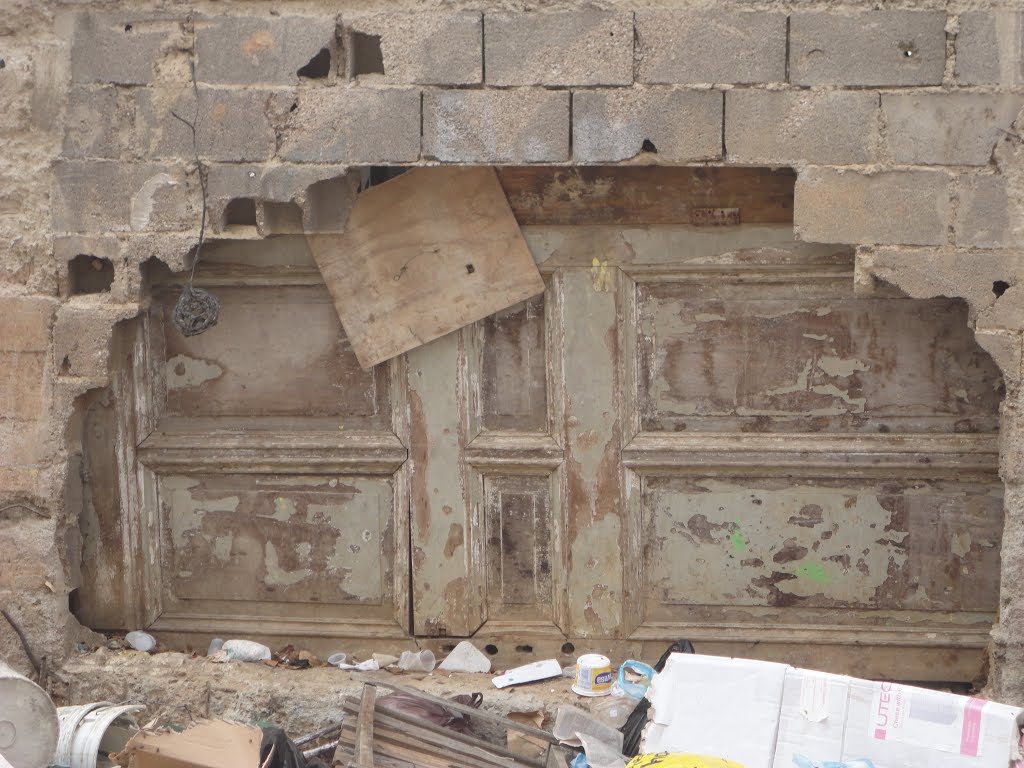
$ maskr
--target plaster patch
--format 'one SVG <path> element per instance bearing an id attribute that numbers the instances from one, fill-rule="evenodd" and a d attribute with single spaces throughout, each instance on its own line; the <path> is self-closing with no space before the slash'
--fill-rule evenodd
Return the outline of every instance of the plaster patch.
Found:
<path id="1" fill-rule="evenodd" d="M 158 173 L 145 181 L 136 194 L 132 196 L 131 203 L 130 223 L 132 231 L 142 231 L 148 226 L 153 209 L 155 194 L 163 187 L 174 186 L 178 184 L 169 173 Z"/>
<path id="2" fill-rule="evenodd" d="M 167 360 L 165 365 L 168 390 L 173 390 L 200 386 L 206 382 L 219 378 L 224 372 L 223 367 L 208 361 L 179 354 Z"/>

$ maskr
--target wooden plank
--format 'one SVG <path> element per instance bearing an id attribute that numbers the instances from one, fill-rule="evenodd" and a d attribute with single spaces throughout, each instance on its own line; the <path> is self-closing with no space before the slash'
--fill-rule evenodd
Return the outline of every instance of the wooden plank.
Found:
<path id="1" fill-rule="evenodd" d="M 372 684 L 386 689 L 400 692 L 442 705 L 452 710 L 474 716 L 481 720 L 487 721 L 543 739 L 549 743 L 555 744 L 559 741 L 549 732 L 525 724 L 519 723 L 504 717 L 426 693 L 415 688 L 388 682 L 374 680 Z M 365 678 L 357 675 L 355 679 L 365 682 L 370 682 Z"/>
<path id="2" fill-rule="evenodd" d="M 306 239 L 333 297 L 340 319 L 359 362 L 365 369 L 543 292 L 544 285 L 492 168 L 417 168 L 358 196 L 343 234 L 311 234 Z"/>
<path id="3" fill-rule="evenodd" d="M 793 194 L 796 175 L 791 169 L 631 166 L 563 168 L 543 167 L 509 167 L 499 169 L 498 175 L 519 225 L 556 224 L 691 224 L 691 210 L 699 208 L 738 208 L 740 223 L 790 223 L 793 219 Z"/>
<path id="4" fill-rule="evenodd" d="M 374 750 L 374 724 L 376 693 L 376 686 L 365 684 L 363 688 L 357 721 L 355 763 L 360 768 L 374 768 L 373 754 Z"/>
<path id="5" fill-rule="evenodd" d="M 499 758 L 509 758 L 518 762 L 543 768 L 542 764 L 531 760 L 498 745 L 493 745 L 474 737 L 435 724 L 429 721 L 386 708 L 378 700 L 375 712 L 375 727 L 378 734 L 390 727 L 410 737 L 414 737 L 424 744 L 442 748 L 447 752 L 457 752 L 469 755 L 485 762 L 504 764 Z M 358 701 L 350 696 L 343 702 L 343 712 L 355 712 L 358 708 Z"/>

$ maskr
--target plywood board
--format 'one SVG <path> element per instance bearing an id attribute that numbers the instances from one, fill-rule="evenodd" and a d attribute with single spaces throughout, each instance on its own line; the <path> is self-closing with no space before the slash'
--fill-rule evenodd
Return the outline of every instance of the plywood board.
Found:
<path id="1" fill-rule="evenodd" d="M 342 235 L 308 234 L 309 246 L 329 288 L 342 323 L 360 364 L 365 369 L 543 292 L 544 285 L 493 169 L 487 168 L 419 168 L 362 193 L 355 202 L 345 231 Z"/>

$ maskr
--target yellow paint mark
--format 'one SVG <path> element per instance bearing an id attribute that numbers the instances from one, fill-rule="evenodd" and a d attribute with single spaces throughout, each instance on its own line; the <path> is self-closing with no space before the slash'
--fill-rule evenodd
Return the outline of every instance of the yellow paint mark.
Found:
<path id="1" fill-rule="evenodd" d="M 612 272 L 608 267 L 608 260 L 601 261 L 598 257 L 594 257 L 592 261 L 591 275 L 595 291 L 604 292 L 610 292 L 612 288 Z"/>

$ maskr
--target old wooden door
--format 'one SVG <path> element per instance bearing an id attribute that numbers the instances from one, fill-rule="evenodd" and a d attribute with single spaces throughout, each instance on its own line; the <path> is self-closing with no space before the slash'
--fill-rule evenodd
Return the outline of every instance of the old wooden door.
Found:
<path id="1" fill-rule="evenodd" d="M 971 337 L 964 305 L 949 300 L 915 301 L 881 289 L 871 297 L 855 296 L 850 249 L 794 242 L 786 189 L 792 174 L 742 170 L 591 169 L 580 171 L 503 170 L 503 183 L 548 285 L 545 295 L 409 354 L 412 576 L 415 631 L 422 636 L 474 636 L 497 654 L 550 653 L 595 650 L 653 658 L 673 639 L 688 637 L 702 650 L 773 658 L 807 666 L 906 679 L 968 679 L 977 674 L 996 606 L 1002 513 L 994 437 L 1001 383 L 997 368 Z M 706 228 L 689 223 L 737 215 L 692 208 L 739 208 L 740 226 Z"/>
<path id="2" fill-rule="evenodd" d="M 95 628 L 151 626 L 166 641 L 201 644 L 214 633 L 356 653 L 408 647 L 414 636 L 439 650 L 471 635 L 499 664 L 597 649 L 620 658 L 654 658 L 674 639 L 689 637 L 701 650 L 762 657 L 867 676 L 967 681 L 978 673 L 997 602 L 1002 490 L 996 475 L 999 372 L 970 336 L 964 305 L 949 300 L 915 301 L 883 290 L 856 296 L 849 248 L 795 242 L 791 226 L 793 173 L 763 169 L 503 169 L 501 179 L 547 285 L 545 294 L 364 372 L 357 365 L 302 237 L 211 247 L 200 280 L 224 302 L 218 326 L 187 340 L 168 325 L 176 277 L 156 281 L 151 311 L 118 334 L 113 403 L 88 408 L 82 477 L 111 476 L 118 493 L 85 492 L 82 617 Z"/>

